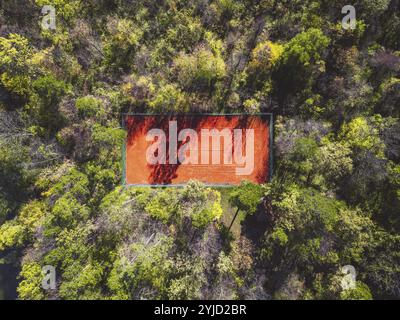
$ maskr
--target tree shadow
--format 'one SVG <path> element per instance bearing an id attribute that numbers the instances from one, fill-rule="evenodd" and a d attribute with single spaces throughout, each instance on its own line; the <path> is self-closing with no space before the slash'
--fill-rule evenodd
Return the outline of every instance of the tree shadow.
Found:
<path id="1" fill-rule="evenodd" d="M 270 225 L 270 221 L 263 205 L 259 205 L 257 211 L 253 215 L 249 215 L 241 222 L 242 226 L 241 231 L 242 235 L 246 237 L 252 241 L 256 247 L 259 247 L 262 243 L 263 238 L 265 233 L 268 229 Z"/>

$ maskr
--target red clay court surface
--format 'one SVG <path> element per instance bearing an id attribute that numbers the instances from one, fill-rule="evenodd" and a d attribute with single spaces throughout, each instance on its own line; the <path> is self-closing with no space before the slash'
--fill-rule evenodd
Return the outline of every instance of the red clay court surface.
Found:
<path id="1" fill-rule="evenodd" d="M 178 115 L 174 116 L 156 115 L 126 115 L 123 120 L 128 133 L 125 152 L 125 185 L 182 185 L 193 179 L 211 185 L 236 185 L 245 180 L 260 184 L 267 182 L 269 176 L 270 160 L 270 133 L 271 117 L 268 113 L 260 115 Z M 146 155 L 148 147 L 154 142 L 145 140 L 149 130 L 157 128 L 164 130 L 166 137 L 166 147 L 168 151 L 169 127 L 170 121 L 177 121 L 178 131 L 189 128 L 195 130 L 200 138 L 202 129 L 214 129 L 221 130 L 227 128 L 232 130 L 237 129 L 254 129 L 254 170 L 248 175 L 236 175 L 236 168 L 245 165 L 229 164 L 224 164 L 223 158 L 224 154 L 223 146 L 225 146 L 221 138 L 221 164 L 180 164 L 170 164 L 167 153 L 167 164 L 158 164 L 152 165 L 147 162 Z M 199 138 L 199 150 L 205 147 Z M 243 151 L 245 156 L 245 137 L 243 137 Z M 210 163 L 212 143 L 210 138 L 209 148 L 210 152 Z M 182 146 L 182 142 L 178 142 L 178 150 Z"/>

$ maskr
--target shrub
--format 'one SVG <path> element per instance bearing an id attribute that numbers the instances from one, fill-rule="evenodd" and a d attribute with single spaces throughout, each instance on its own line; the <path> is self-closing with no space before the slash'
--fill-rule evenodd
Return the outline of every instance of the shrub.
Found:
<path id="1" fill-rule="evenodd" d="M 370 290 L 368 286 L 365 284 L 359 281 L 357 281 L 356 286 L 356 288 L 343 291 L 340 295 L 341 300 L 372 300 L 373 298 Z"/>
<path id="2" fill-rule="evenodd" d="M 244 101 L 243 105 L 246 111 L 250 113 L 256 113 L 260 111 L 260 102 L 255 99 L 249 99 L 245 101 Z"/>
<path id="3" fill-rule="evenodd" d="M 177 77 L 179 82 L 184 88 L 194 90 L 200 90 L 200 91 L 213 89 L 216 83 L 224 78 L 226 74 L 226 66 L 224 61 L 220 55 L 215 53 L 203 47 L 198 49 L 192 54 L 180 54 L 174 61 L 174 65 L 177 72 Z"/>
<path id="4" fill-rule="evenodd" d="M 105 112 L 103 108 L 102 109 L 102 104 L 101 100 L 96 98 L 92 96 L 85 96 L 87 97 L 83 97 L 76 100 L 76 105 L 78 112 L 79 115 L 82 119 L 96 116 L 100 116 L 104 114 Z"/>
<path id="5" fill-rule="evenodd" d="M 267 72 L 271 70 L 271 69 L 279 60 L 284 51 L 284 49 L 282 45 L 268 41 L 264 41 L 266 42 L 259 43 L 256 47 L 252 52 L 251 60 L 248 67 L 256 72 Z"/>
<path id="6" fill-rule="evenodd" d="M 221 199 L 221 195 L 218 191 L 209 189 L 211 188 L 206 188 L 203 192 L 207 200 L 199 205 L 193 210 L 191 214 L 192 222 L 193 226 L 197 228 L 204 228 L 214 221 L 216 221 L 220 219 L 222 215 Z"/>
<path id="7" fill-rule="evenodd" d="M 31 98 L 27 109 L 37 120 L 40 126 L 47 129 L 50 134 L 64 125 L 64 119 L 58 109 L 62 96 L 68 91 L 68 87 L 63 81 L 59 80 L 52 76 L 45 76 L 39 78 L 33 82 L 33 88 L 35 93 Z"/>
<path id="8" fill-rule="evenodd" d="M 154 111 L 161 112 L 159 111 L 166 112 L 174 111 L 179 112 L 183 112 L 188 111 L 189 107 L 188 99 L 184 93 L 174 84 L 167 84 L 158 89 L 153 99 L 150 101 L 149 105 Z"/>
<path id="9" fill-rule="evenodd" d="M 251 215 L 255 213 L 257 209 L 258 205 L 261 201 L 263 195 L 263 191 L 262 186 L 258 185 L 248 182 L 242 182 L 240 186 L 236 187 L 230 194 L 230 201 L 232 205 L 236 207 L 240 210 L 249 215 Z"/>
<path id="10" fill-rule="evenodd" d="M 41 286 L 43 278 L 42 270 L 40 265 L 35 262 L 23 264 L 20 276 L 23 280 L 19 284 L 17 291 L 20 299 L 27 300 L 39 300 L 44 299 L 44 294 L 42 291 Z"/>
<path id="11" fill-rule="evenodd" d="M 7 222 L 0 226 L 0 252 L 6 249 L 13 247 L 20 247 L 23 243 L 25 237 L 24 228 L 24 227 L 18 224 L 17 224 L 13 221 L 7 221 Z"/>
<path id="12" fill-rule="evenodd" d="M 348 123 L 344 124 L 341 129 L 339 137 L 351 148 L 356 151 L 360 151 L 365 150 L 372 151 L 379 157 L 384 157 L 384 149 L 385 147 L 379 136 L 379 131 L 370 124 L 365 117 L 357 117 Z"/>
<path id="13" fill-rule="evenodd" d="M 104 40 L 104 52 L 105 58 L 104 62 L 107 68 L 118 70 L 120 69 L 125 70 L 129 69 L 133 61 L 139 42 L 143 35 L 142 29 L 133 23 L 133 21 L 126 19 L 110 19 L 107 24 L 107 28 L 109 33 Z"/>
<path id="14" fill-rule="evenodd" d="M 31 48 L 27 39 L 17 34 L 10 34 L 8 38 L 0 37 L 0 83 L 9 91 L 22 96 L 27 96 L 30 91 L 31 67 L 30 59 L 32 58 L 33 52 L 32 48 Z"/>
<path id="15" fill-rule="evenodd" d="M 325 64 L 322 58 L 323 51 L 326 49 L 330 42 L 329 38 L 323 34 L 321 30 L 312 28 L 295 36 L 291 41 L 284 46 L 284 50 L 278 63 L 277 69 L 273 77 L 277 85 L 277 89 L 281 94 L 286 96 L 289 93 L 294 94 L 310 87 L 314 80 L 316 73 L 321 72 L 325 70 Z"/>
<path id="16" fill-rule="evenodd" d="M 177 202 L 176 193 L 166 190 L 165 191 L 161 191 L 156 194 L 154 198 L 149 201 L 145 209 L 151 217 L 158 219 L 165 223 L 170 222 L 173 218 L 177 211 Z"/>

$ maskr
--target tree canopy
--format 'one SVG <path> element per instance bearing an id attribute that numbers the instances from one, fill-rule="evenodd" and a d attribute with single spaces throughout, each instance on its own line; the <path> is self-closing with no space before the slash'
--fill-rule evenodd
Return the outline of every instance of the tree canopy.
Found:
<path id="1" fill-rule="evenodd" d="M 354 1 L 357 15 L 356 29 L 344 29 L 341 24 L 344 1 L 312 0 L 275 1 L 271 0 L 143 1 L 22 0 L 1 2 L 0 15 L 0 263 L 16 267 L 15 296 L 21 299 L 400 299 L 400 2 L 395 0 Z M 231 188 L 215 188 L 192 180 L 183 188 L 121 187 L 123 171 L 121 160 L 126 133 L 120 122 L 122 115 L 128 113 L 234 113 L 253 114 L 274 113 L 274 173 L 271 181 L 259 186 L 246 182 Z M 42 267 L 52 265 L 57 271 L 56 290 L 45 290 L 41 287 Z M 42 8 L 52 4 L 56 11 L 56 29 L 41 28 Z M 341 285 L 344 265 L 352 265 L 357 273 L 355 286 L 348 290 Z M 0 292 L 4 285 L 0 274 Z"/>

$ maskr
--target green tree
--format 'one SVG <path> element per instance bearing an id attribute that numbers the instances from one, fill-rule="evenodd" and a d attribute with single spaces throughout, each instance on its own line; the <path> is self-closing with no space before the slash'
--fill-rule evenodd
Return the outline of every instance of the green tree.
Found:
<path id="1" fill-rule="evenodd" d="M 39 78 L 33 82 L 32 86 L 35 93 L 31 97 L 27 107 L 28 111 L 36 120 L 39 126 L 44 128 L 47 130 L 47 134 L 51 134 L 62 127 L 64 123 L 64 119 L 59 111 L 59 104 L 64 94 L 68 91 L 68 87 L 62 80 L 58 80 L 52 76 L 45 76 Z"/>
<path id="2" fill-rule="evenodd" d="M 356 286 L 356 288 L 343 291 L 340 295 L 341 299 L 344 300 L 372 300 L 373 298 L 369 287 L 365 284 L 359 281 L 357 281 Z"/>
<path id="3" fill-rule="evenodd" d="M 171 248 L 171 239 L 163 237 L 157 242 L 151 245 L 147 245 L 140 243 L 134 243 L 128 248 L 129 256 L 125 256 L 121 247 L 120 257 L 115 262 L 112 270 L 108 279 L 108 286 L 113 294 L 112 298 L 119 299 L 129 299 L 148 298 L 153 299 L 162 298 L 166 298 L 168 287 L 168 282 L 174 262 L 169 257 L 169 252 Z"/>
<path id="4" fill-rule="evenodd" d="M 125 71 L 131 67 L 133 58 L 134 58 L 139 46 L 139 43 L 143 36 L 145 26 L 140 26 L 136 25 L 133 20 L 125 19 L 109 18 L 107 25 L 107 35 L 104 39 L 104 57 L 105 55 L 104 63 L 107 68 L 116 71 L 120 70 Z"/>
<path id="5" fill-rule="evenodd" d="M 84 119 L 84 118 L 93 117 L 95 116 L 100 118 L 104 115 L 105 111 L 100 100 L 92 96 L 88 96 L 77 99 L 76 103 L 76 107 L 78 111 L 79 116 Z"/>
<path id="6" fill-rule="evenodd" d="M 188 205 L 188 209 L 186 215 L 190 217 L 192 221 L 193 226 L 200 229 L 207 227 L 211 223 L 220 219 L 222 215 L 221 200 L 221 194 L 217 191 L 206 187 L 202 184 L 198 182 L 192 181 L 185 187 L 181 194 L 184 200 Z"/>
<path id="7" fill-rule="evenodd" d="M 243 212 L 246 215 L 253 215 L 256 211 L 262 199 L 263 195 L 263 188 L 259 185 L 253 184 L 249 182 L 242 182 L 240 186 L 237 187 L 231 192 L 229 200 L 232 205 L 237 208 L 235 215 L 230 225 L 229 230 L 230 230 L 233 224 L 236 219 L 239 212 Z"/>
<path id="8" fill-rule="evenodd" d="M 189 90 L 197 90 L 201 91 L 214 89 L 216 83 L 224 78 L 226 74 L 226 68 L 225 63 L 219 52 L 213 52 L 207 48 L 201 47 L 192 54 L 182 54 L 174 60 L 174 68 L 176 69 L 178 82 L 185 88 Z"/>
<path id="9" fill-rule="evenodd" d="M 33 49 L 30 45 L 28 39 L 18 34 L 11 34 L 6 38 L 0 37 L 0 82 L 6 89 L 19 95 L 27 97 L 29 95 L 31 88 L 30 84 L 33 74 L 32 65 L 31 60 L 33 56 Z"/>
<path id="10" fill-rule="evenodd" d="M 38 263 L 32 262 L 31 263 L 27 263 L 22 266 L 22 269 L 20 274 L 21 282 L 19 283 L 17 291 L 20 299 L 27 300 L 42 300 L 45 296 L 42 289 L 42 282 L 43 278 L 42 269 Z"/>
<path id="11" fill-rule="evenodd" d="M 184 112 L 189 110 L 189 102 L 187 97 L 185 93 L 180 90 L 177 85 L 173 84 L 167 84 L 160 87 L 156 92 L 153 99 L 149 103 L 150 108 L 157 112 Z"/>
<path id="12" fill-rule="evenodd" d="M 165 223 L 170 222 L 176 220 L 179 213 L 179 204 L 176 192 L 172 192 L 167 190 L 162 190 L 164 191 L 157 192 L 154 197 L 150 200 L 146 206 L 146 210 L 151 217 L 158 219 Z"/>
<path id="13" fill-rule="evenodd" d="M 288 94 L 296 94 L 304 90 L 309 89 L 318 73 L 325 71 L 325 63 L 323 59 L 323 55 L 324 51 L 328 46 L 330 42 L 329 38 L 323 34 L 321 30 L 312 28 L 297 35 L 284 46 L 284 50 L 282 54 L 273 77 L 276 87 L 277 92 L 281 99 Z"/>

